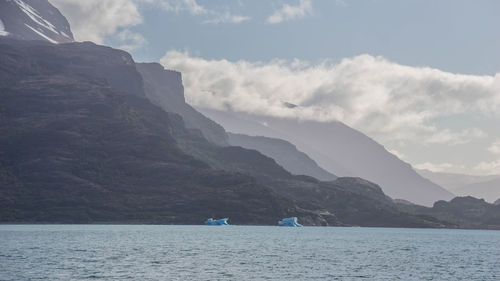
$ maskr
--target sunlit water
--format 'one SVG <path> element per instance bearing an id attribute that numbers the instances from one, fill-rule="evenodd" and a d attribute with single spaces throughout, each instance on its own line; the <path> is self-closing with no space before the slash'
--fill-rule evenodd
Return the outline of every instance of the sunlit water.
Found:
<path id="1" fill-rule="evenodd" d="M 500 231 L 369 228 L 310 227 L 294 228 L 235 226 L 212 227 L 207 226 L 77 225 L 0 225 L 0 280 L 79 280 L 84 279 L 129 280 L 356 280 L 360 279 L 373 280 L 500 280 Z"/>

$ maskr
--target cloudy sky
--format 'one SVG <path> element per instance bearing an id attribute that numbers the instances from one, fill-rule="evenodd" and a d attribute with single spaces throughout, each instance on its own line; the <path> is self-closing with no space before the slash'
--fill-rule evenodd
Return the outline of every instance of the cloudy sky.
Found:
<path id="1" fill-rule="evenodd" d="M 68 17 L 77 40 L 88 40 L 126 49 L 132 53 L 137 61 L 159 61 L 168 68 L 182 71 L 188 101 L 197 106 L 266 115 L 322 121 L 339 120 L 369 135 L 404 160 L 417 167 L 440 171 L 474 174 L 500 174 L 500 16 L 500 1 L 422 0 L 417 1 L 395 0 L 204 0 L 49 0 Z M 283 101 L 299 105 L 293 110 L 283 106 Z"/>

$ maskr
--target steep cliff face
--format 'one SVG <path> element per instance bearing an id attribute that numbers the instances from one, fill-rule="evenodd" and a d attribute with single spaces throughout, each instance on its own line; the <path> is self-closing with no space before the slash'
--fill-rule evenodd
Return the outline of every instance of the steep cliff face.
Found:
<path id="1" fill-rule="evenodd" d="M 420 206 L 400 205 L 401 209 L 411 213 L 431 216 L 454 223 L 461 228 L 475 228 L 496 229 L 500 229 L 500 205 L 492 204 L 487 203 L 485 200 L 467 196 L 463 197 L 456 197 L 448 202 L 446 201 L 437 201 L 432 208 L 428 208 Z"/>
<path id="2" fill-rule="evenodd" d="M 179 72 L 164 69 L 159 63 L 137 63 L 137 69 L 141 74 L 144 80 L 145 90 L 147 97 L 155 104 L 159 106 L 168 112 L 172 112 L 181 115 L 187 127 L 200 130 L 204 137 L 211 142 L 220 146 L 228 146 L 226 133 L 223 127 L 203 115 L 185 102 L 184 93 L 184 88 L 182 84 L 182 78 Z"/>
<path id="3" fill-rule="evenodd" d="M 2 35 L 18 39 L 27 40 L 42 40 L 54 43 L 66 43 L 74 41 L 70 26 L 66 18 L 52 5 L 46 0 L 0 0 L 0 36 Z"/>

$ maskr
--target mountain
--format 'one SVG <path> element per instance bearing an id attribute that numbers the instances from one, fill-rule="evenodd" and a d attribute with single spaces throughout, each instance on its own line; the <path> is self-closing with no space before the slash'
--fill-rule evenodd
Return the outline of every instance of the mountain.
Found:
<path id="1" fill-rule="evenodd" d="M 482 199 L 478 199 L 470 196 L 464 197 L 457 197 L 448 202 L 444 201 L 437 201 L 432 208 L 428 208 L 414 205 L 399 205 L 400 209 L 410 213 L 430 216 L 453 223 L 462 228 L 475 228 L 496 229 L 500 229 L 500 205 L 490 204 L 486 202 Z"/>
<path id="2" fill-rule="evenodd" d="M 26 40 L 44 40 L 53 43 L 65 43 L 74 41 L 70 26 L 66 18 L 61 14 L 57 8 L 50 4 L 48 0 L 0 0 L 0 36 L 4 36 Z"/>
<path id="3" fill-rule="evenodd" d="M 273 160 L 254 150 L 228 146 L 221 147 L 207 141 L 197 129 L 185 128 L 182 116 L 167 112 L 149 101 L 144 90 L 144 81 L 129 54 L 123 51 L 87 43 L 52 44 L 41 41 L 23 41 L 5 38 L 0 39 L 0 222 L 94 223 L 98 222 L 199 224 L 208 217 L 229 217 L 234 224 L 274 224 L 285 216 L 297 216 L 305 225 L 349 225 L 372 226 L 446 227 L 450 224 L 429 217 L 404 213 L 386 197 L 378 186 L 360 179 L 338 179 L 333 182 L 322 182 L 310 177 L 292 175 Z"/>
<path id="4" fill-rule="evenodd" d="M 197 110 L 206 116 L 214 120 L 222 121 L 225 129 L 234 133 L 255 136 L 263 136 L 288 141 L 297 147 L 300 146 L 305 153 L 317 162 L 327 163 L 329 167 L 321 167 L 329 172 L 333 171 L 337 171 L 336 175 L 349 176 L 355 176 L 355 174 L 347 169 L 343 165 L 316 149 L 302 142 L 298 141 L 292 143 L 289 139 L 292 138 L 285 132 L 281 132 L 269 126 L 264 122 L 255 119 L 250 116 L 240 113 L 236 113 L 228 111 L 211 110 L 206 108 L 202 108 L 198 107 Z"/>
<path id="5" fill-rule="evenodd" d="M 499 198 L 500 198 L 500 176 L 498 175 L 479 176 L 448 173 L 433 172 L 426 170 L 417 170 L 421 175 L 439 184 L 451 192 L 459 196 L 472 196 L 478 198 L 482 198 L 489 202 L 493 202 Z"/>
<path id="6" fill-rule="evenodd" d="M 238 114 L 229 111 L 225 112 L 203 109 L 199 109 L 204 114 L 223 126 L 228 132 L 252 135 L 258 135 L 283 139 L 290 142 L 317 162 L 319 166 L 338 176 L 353 176 L 360 177 L 379 184 L 385 193 L 394 199 L 404 199 L 422 205 L 431 206 L 436 200 L 449 200 L 453 198 L 453 194 L 434 183 L 424 178 L 415 172 L 410 165 L 402 161 L 394 155 L 387 151 L 384 147 L 365 135 L 339 122 L 324 122 L 306 121 Z"/>
<path id="7" fill-rule="evenodd" d="M 178 72 L 164 69 L 159 63 L 136 63 L 137 69 L 142 76 L 144 81 L 146 96 L 155 104 L 159 106 L 166 111 L 178 114 L 183 118 L 185 124 L 188 128 L 199 129 L 206 139 L 215 144 L 222 146 L 228 145 L 226 132 L 223 127 L 203 115 L 186 103 L 184 96 L 184 88 L 182 84 L 182 75 Z"/>
<path id="8" fill-rule="evenodd" d="M 125 52 L 88 43 L 77 43 L 54 45 L 40 41 L 23 41 L 0 39 L 0 129 L 0 222 L 76 222 L 200 223 L 209 216 L 231 216 L 234 222 L 270 224 L 282 217 L 296 213 L 293 205 L 278 197 L 268 188 L 249 176 L 237 173 L 212 169 L 209 165 L 183 152 L 172 135 L 182 133 L 190 138 L 204 140 L 184 128 L 181 117 L 166 112 L 150 103 L 143 91 L 142 76 L 136 71 L 132 58 Z"/>
<path id="9" fill-rule="evenodd" d="M 500 178 L 496 178 L 491 180 L 477 183 L 469 184 L 453 190 L 454 193 L 460 196 L 472 196 L 478 198 L 482 198 L 489 202 L 495 202 L 500 196 Z"/>
<path id="10" fill-rule="evenodd" d="M 452 192 L 455 190 L 467 185 L 480 183 L 500 178 L 500 175 L 491 175 L 481 176 L 460 174 L 454 173 L 434 172 L 427 170 L 422 170 L 418 169 L 417 172 L 424 177 L 438 184 L 443 187 Z"/>
<path id="11" fill-rule="evenodd" d="M 296 175 L 307 175 L 323 181 L 331 181 L 336 179 L 337 177 L 317 165 L 315 161 L 311 159 L 308 155 L 302 152 L 298 151 L 294 145 L 284 140 L 257 136 L 251 136 L 240 134 L 235 134 L 229 133 L 229 143 L 234 146 L 240 146 L 249 149 L 254 149 L 265 155 L 274 159 L 280 165 L 288 171 Z"/>

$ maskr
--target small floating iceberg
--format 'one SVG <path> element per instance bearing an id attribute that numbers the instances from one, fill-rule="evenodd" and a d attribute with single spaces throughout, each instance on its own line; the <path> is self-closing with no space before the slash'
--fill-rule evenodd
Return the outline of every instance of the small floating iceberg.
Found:
<path id="1" fill-rule="evenodd" d="M 226 225 L 230 225 L 227 222 L 228 218 L 226 218 L 215 220 L 212 218 L 210 218 L 205 221 L 205 225 L 215 226 Z"/>
<path id="2" fill-rule="evenodd" d="M 289 218 L 285 218 L 278 222 L 278 226 L 295 227 L 302 227 L 302 225 L 297 222 L 297 217 L 291 217 Z"/>

